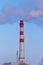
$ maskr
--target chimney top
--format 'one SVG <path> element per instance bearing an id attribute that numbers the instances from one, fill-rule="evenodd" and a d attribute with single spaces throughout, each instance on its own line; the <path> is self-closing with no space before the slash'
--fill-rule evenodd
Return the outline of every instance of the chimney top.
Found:
<path id="1" fill-rule="evenodd" d="M 23 23 L 23 20 L 20 20 L 20 23 Z"/>

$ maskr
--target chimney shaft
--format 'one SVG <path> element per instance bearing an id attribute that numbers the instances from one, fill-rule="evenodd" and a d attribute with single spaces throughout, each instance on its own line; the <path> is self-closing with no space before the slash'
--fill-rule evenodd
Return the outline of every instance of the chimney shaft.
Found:
<path id="1" fill-rule="evenodd" d="M 20 42 L 19 53 L 19 58 L 20 62 L 24 62 L 24 24 L 23 20 L 20 20 Z"/>

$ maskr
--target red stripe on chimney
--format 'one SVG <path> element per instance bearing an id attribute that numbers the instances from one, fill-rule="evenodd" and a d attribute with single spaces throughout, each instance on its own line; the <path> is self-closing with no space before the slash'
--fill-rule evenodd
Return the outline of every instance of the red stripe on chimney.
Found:
<path id="1" fill-rule="evenodd" d="M 20 35 L 24 35 L 24 31 L 20 31 Z"/>
<path id="2" fill-rule="evenodd" d="M 20 39 L 20 43 L 25 41 L 24 40 L 24 39 Z"/>

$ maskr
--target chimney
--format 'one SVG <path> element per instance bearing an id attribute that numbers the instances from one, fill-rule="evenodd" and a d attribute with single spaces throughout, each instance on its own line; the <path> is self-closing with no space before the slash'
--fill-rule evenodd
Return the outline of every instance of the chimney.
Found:
<path id="1" fill-rule="evenodd" d="M 24 62 L 24 24 L 23 20 L 20 20 L 20 41 L 19 52 L 19 58 L 20 62 Z"/>

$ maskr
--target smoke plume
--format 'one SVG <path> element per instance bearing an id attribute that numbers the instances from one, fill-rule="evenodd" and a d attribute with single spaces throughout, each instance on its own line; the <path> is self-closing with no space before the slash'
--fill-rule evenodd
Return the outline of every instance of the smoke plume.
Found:
<path id="1" fill-rule="evenodd" d="M 30 12 L 26 10 L 27 9 L 13 7 L 7 4 L 7 5 L 4 6 L 2 10 L 2 14 L 0 16 L 0 23 L 7 23 L 9 20 L 10 22 L 13 16 L 16 17 L 23 19 L 28 21 L 36 18 L 43 17 L 43 5 L 41 5 L 34 10 L 30 11 Z M 14 19 L 15 19 L 15 18 L 14 17 Z M 39 22 L 38 21 L 38 23 L 39 23 Z M 40 23 L 41 23 L 41 22 L 40 21 Z M 42 21 L 42 23 L 43 23 L 43 22 Z"/>
<path id="2" fill-rule="evenodd" d="M 39 65 L 43 65 L 43 58 L 42 56 L 41 63 L 40 61 Z"/>

